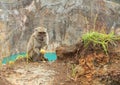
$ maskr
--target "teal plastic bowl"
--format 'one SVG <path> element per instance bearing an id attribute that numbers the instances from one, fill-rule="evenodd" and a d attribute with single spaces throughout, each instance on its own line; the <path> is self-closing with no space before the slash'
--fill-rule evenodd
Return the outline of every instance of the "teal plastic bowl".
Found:
<path id="1" fill-rule="evenodd" d="M 55 61 L 57 58 L 57 56 L 55 52 L 48 52 L 44 54 L 44 57 L 48 59 L 48 61 Z"/>
<path id="2" fill-rule="evenodd" d="M 26 53 L 17 53 L 19 54 L 14 54 L 4 58 L 3 57 L 2 64 L 6 64 L 10 61 L 16 61 L 19 56 L 21 57 L 25 57 L 26 55 Z"/>
<path id="3" fill-rule="evenodd" d="M 14 54 L 4 58 L 3 57 L 2 64 L 6 64 L 10 61 L 16 61 L 18 58 L 20 56 L 24 58 L 26 55 L 26 53 L 17 53 L 19 54 Z M 54 61 L 58 58 L 57 57 L 55 52 L 48 52 L 44 54 L 44 57 L 48 59 L 48 61 Z"/>

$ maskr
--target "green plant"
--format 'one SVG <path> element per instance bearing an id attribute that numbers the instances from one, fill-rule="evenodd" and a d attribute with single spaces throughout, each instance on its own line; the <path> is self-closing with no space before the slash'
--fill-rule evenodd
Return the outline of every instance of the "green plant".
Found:
<path id="1" fill-rule="evenodd" d="M 76 73 L 75 65 L 73 63 L 72 68 L 72 77 L 75 77 Z"/>
<path id="2" fill-rule="evenodd" d="M 89 32 L 83 35 L 82 37 L 83 43 L 84 41 L 84 46 L 87 48 L 91 43 L 94 47 L 99 45 L 102 46 L 102 47 L 106 54 L 108 54 L 108 44 L 112 44 L 115 45 L 115 41 L 120 40 L 120 37 L 115 36 L 114 33 L 115 32 L 112 32 L 108 34 L 104 33 L 100 33 L 93 31 L 94 32 Z"/>

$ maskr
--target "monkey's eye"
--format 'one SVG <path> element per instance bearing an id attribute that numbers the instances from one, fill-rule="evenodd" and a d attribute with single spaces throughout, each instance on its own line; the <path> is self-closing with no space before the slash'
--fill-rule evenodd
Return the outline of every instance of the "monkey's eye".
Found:
<path id="1" fill-rule="evenodd" d="M 46 34 L 46 32 L 39 32 L 39 34 Z"/>
<path id="2" fill-rule="evenodd" d="M 39 32 L 38 35 L 42 36 L 46 36 L 46 32 Z"/>

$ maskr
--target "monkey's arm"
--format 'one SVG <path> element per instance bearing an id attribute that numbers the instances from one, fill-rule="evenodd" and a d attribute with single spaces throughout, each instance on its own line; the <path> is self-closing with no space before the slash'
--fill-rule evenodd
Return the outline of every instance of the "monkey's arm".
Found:
<path id="1" fill-rule="evenodd" d="M 40 54 L 41 44 L 38 43 L 40 42 L 37 42 L 34 38 L 34 47 L 33 48 L 34 52 L 38 54 L 39 56 Z"/>
<path id="2" fill-rule="evenodd" d="M 46 45 L 43 47 L 46 51 L 48 49 L 49 39 L 48 33 L 46 33 Z"/>
<path id="3" fill-rule="evenodd" d="M 40 49 L 38 47 L 34 47 L 34 51 L 39 55 L 40 55 Z"/>
<path id="4" fill-rule="evenodd" d="M 48 47 L 49 41 L 49 37 L 48 33 L 46 33 L 47 37 L 46 36 L 47 40 L 46 43 Z"/>
<path id="5" fill-rule="evenodd" d="M 48 50 L 48 45 L 47 45 L 43 47 L 44 50 Z"/>

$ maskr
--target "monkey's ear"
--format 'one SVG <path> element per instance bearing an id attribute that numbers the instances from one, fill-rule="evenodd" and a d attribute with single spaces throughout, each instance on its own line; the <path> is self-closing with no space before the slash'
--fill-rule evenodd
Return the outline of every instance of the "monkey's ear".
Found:
<path id="1" fill-rule="evenodd" d="M 37 28 L 34 28 L 34 32 L 37 31 Z"/>

